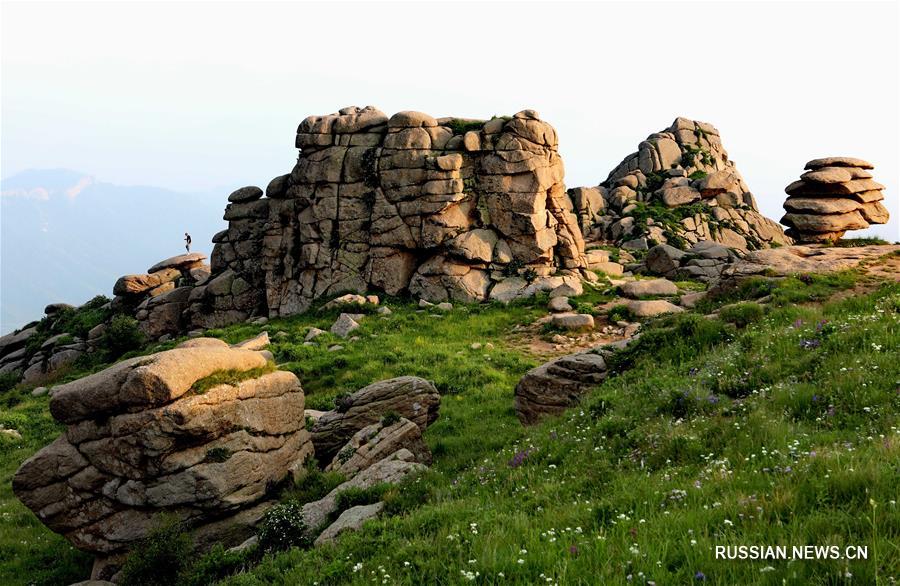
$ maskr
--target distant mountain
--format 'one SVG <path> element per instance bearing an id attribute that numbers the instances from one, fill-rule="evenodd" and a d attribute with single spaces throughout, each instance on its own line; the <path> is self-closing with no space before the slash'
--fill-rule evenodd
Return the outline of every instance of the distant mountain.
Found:
<path id="1" fill-rule="evenodd" d="M 86 174 L 64 169 L 24 171 L 0 181 L 0 335 L 42 316 L 44 306 L 52 302 L 81 303 L 98 294 L 110 295 L 114 281 L 123 274 L 145 272 L 155 261 L 183 252 L 183 232 L 190 232 L 194 243 L 191 249 L 209 254 L 213 234 L 227 226 L 222 220 L 227 193 L 182 193 L 151 186 L 121 186 L 102 182 Z"/>

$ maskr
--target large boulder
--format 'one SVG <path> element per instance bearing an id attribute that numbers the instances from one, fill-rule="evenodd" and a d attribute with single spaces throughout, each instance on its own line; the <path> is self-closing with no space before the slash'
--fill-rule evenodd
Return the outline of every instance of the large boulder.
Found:
<path id="1" fill-rule="evenodd" d="M 101 372 L 58 387 L 49 402 L 52 415 L 67 427 L 64 433 L 21 465 L 12 481 L 14 493 L 49 528 L 65 536 L 78 549 L 113 558 L 127 551 L 156 525 L 160 514 L 169 514 L 198 529 L 217 523 L 225 531 L 224 519 L 237 516 L 263 502 L 269 488 L 300 468 L 313 451 L 310 436 L 304 427 L 304 395 L 296 377 L 289 372 L 267 371 L 265 357 L 254 351 L 230 348 L 216 340 L 200 345 L 196 339 L 189 346 L 124 361 Z M 207 376 L 230 372 L 234 382 L 205 383 Z M 219 535 L 221 541 L 246 539 L 248 534 L 230 531 Z"/>
<path id="2" fill-rule="evenodd" d="M 528 425 L 536 423 L 545 417 L 560 414 L 566 409 L 579 403 L 582 395 L 601 383 L 607 376 L 606 363 L 601 355 L 593 352 L 582 352 L 560 357 L 531 370 L 521 378 L 515 389 L 515 408 L 517 416 L 522 423 Z"/>
<path id="3" fill-rule="evenodd" d="M 312 436 L 317 459 L 321 462 L 330 462 L 342 447 L 361 429 L 381 421 L 382 417 L 393 413 L 414 423 L 423 431 L 437 419 L 440 405 L 440 395 L 432 383 L 419 377 L 405 376 L 374 383 L 345 397 L 338 397 L 337 408 L 322 415 L 312 428 Z"/>

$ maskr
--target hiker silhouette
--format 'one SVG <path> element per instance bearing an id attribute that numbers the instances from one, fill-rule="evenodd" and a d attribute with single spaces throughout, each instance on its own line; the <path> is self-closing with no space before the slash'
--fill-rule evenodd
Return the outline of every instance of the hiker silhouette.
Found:
<path id="1" fill-rule="evenodd" d="M 189 233 L 185 232 L 184 237 L 186 251 L 189 253 L 190 252 L 190 248 L 192 241 L 191 237 Z"/>

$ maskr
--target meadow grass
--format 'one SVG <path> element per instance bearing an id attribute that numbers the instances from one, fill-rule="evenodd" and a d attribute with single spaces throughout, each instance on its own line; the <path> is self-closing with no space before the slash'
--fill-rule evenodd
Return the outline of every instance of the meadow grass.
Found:
<path id="1" fill-rule="evenodd" d="M 417 375 L 432 380 L 443 394 L 440 417 L 424 435 L 436 458 L 432 470 L 384 493 L 390 515 L 342 537 L 335 546 L 288 551 L 236 562 L 218 551 L 199 560 L 189 583 L 210 582 L 226 573 L 225 584 L 509 584 L 784 584 L 886 584 L 900 576 L 900 515 L 896 504 L 900 474 L 900 361 L 900 285 L 885 285 L 873 294 L 822 304 L 827 295 L 853 284 L 852 279 L 843 274 L 823 280 L 781 280 L 758 295 L 735 296 L 727 301 L 773 295 L 762 316 L 742 310 L 731 323 L 690 314 L 651 322 L 638 345 L 617 362 L 617 372 L 568 414 L 526 430 L 516 420 L 511 395 L 520 375 L 539 362 L 507 343 L 513 327 L 543 315 L 542 299 L 506 306 L 460 306 L 447 314 L 391 299 L 392 316 L 367 315 L 351 342 L 326 334 L 303 346 L 308 327 L 329 328 L 339 310 L 317 311 L 267 324 L 277 364 L 299 376 L 310 408 L 330 409 L 336 396 L 390 376 Z M 23 432 L 23 441 L 0 443 L 0 584 L 63 584 L 85 578 L 91 561 L 44 527 L 11 494 L 9 478 L 23 459 L 53 439 L 60 429 L 49 417 L 46 397 L 32 397 L 24 389 L 5 394 L 0 423 Z M 800 544 L 868 545 L 868 561 L 715 561 L 714 545 Z M 315 495 L 334 485 L 336 478 L 317 478 L 317 486 L 287 487 L 285 501 Z M 257 334 L 260 326 L 238 325 L 209 333 L 233 343 Z M 604 294 L 592 293 L 579 303 L 602 302 Z"/>

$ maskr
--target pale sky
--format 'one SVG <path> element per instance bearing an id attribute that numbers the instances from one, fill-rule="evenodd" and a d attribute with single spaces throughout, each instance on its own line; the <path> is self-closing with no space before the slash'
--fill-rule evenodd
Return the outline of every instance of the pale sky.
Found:
<path id="1" fill-rule="evenodd" d="M 329 113 L 349 105 L 375 105 L 389 114 L 410 108 L 437 116 L 490 117 L 533 107 L 558 130 L 568 186 L 595 185 L 646 136 L 683 116 L 713 123 L 767 216 L 780 219 L 785 185 L 796 179 L 808 159 L 833 155 L 859 156 L 876 164 L 875 179 L 884 184 L 892 222 L 871 231 L 891 240 L 900 239 L 898 47 L 898 2 L 544 3 L 336 3 L 321 4 L 273 3 L 2 3 L 2 140 L 0 158 L 4 178 L 27 168 L 67 167 L 117 184 L 146 184 L 182 190 L 220 189 L 223 200 L 231 189 L 250 182 L 264 187 L 271 178 L 290 171 L 297 154 L 292 145 L 297 124 L 307 115 Z"/>

